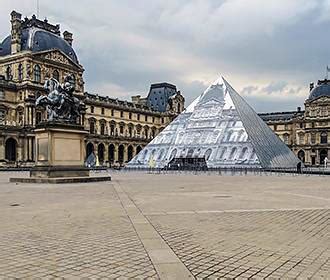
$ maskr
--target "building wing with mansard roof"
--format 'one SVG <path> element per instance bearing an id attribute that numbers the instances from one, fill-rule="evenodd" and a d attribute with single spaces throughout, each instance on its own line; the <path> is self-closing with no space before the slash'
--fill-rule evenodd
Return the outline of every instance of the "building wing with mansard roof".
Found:
<path id="1" fill-rule="evenodd" d="M 120 100 L 106 96 L 84 92 L 83 70 L 73 46 L 73 34 L 67 31 L 61 33 L 59 24 L 54 25 L 45 20 L 40 20 L 35 17 L 22 19 L 22 15 L 14 11 L 11 14 L 11 32 L 0 44 L 0 165 L 34 165 L 34 127 L 46 117 L 46 112 L 34 106 L 35 100 L 39 95 L 45 94 L 43 86 L 46 79 L 52 77 L 62 83 L 65 76 L 69 74 L 73 75 L 76 89 L 75 95 L 85 102 L 87 110 L 81 121 L 89 132 L 86 138 L 86 146 L 87 154 L 93 152 L 98 156 L 100 164 L 122 164 L 132 158 L 138 152 L 174 118 L 184 107 L 184 99 L 181 94 L 175 92 L 173 96 L 179 96 L 174 100 L 181 105 L 169 106 L 169 100 L 165 101 L 165 110 L 151 106 L 142 100 L 146 98 L 129 101 Z"/>

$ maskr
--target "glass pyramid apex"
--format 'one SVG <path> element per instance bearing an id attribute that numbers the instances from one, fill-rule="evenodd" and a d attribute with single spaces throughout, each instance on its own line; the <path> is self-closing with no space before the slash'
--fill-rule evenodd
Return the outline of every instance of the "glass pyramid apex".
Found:
<path id="1" fill-rule="evenodd" d="M 172 164 L 177 159 L 203 159 L 209 167 L 252 167 L 275 168 L 295 168 L 300 161 L 293 153 L 278 137 L 222 76 L 214 82 L 198 97 L 171 123 L 159 134 L 137 155 L 128 163 L 127 167 L 138 167 L 145 168 L 152 167 L 163 168 Z"/>

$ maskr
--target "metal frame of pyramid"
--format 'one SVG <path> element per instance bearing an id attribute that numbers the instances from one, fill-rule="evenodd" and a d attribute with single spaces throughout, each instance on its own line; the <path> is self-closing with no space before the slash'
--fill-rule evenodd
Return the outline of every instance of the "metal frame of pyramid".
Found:
<path id="1" fill-rule="evenodd" d="M 167 166 L 173 158 L 204 158 L 208 167 L 214 168 L 221 167 L 251 167 L 274 168 L 296 168 L 300 161 L 294 154 L 278 137 L 222 76 L 221 77 L 213 83 L 197 98 L 172 122 L 159 134 L 137 155 L 128 163 L 127 168 L 148 168 L 152 167 L 163 168 Z"/>

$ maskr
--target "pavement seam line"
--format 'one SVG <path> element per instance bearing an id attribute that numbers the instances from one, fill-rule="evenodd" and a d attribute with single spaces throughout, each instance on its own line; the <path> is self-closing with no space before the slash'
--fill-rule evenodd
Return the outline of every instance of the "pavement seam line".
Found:
<path id="1" fill-rule="evenodd" d="M 196 279 L 182 262 L 175 253 L 168 245 L 146 217 L 133 201 L 123 189 L 120 184 L 117 180 L 113 180 L 112 182 L 115 190 L 121 203 L 137 234 L 137 235 L 146 251 L 160 279 Z M 146 220 L 144 224 L 152 230 L 149 232 L 151 236 L 155 236 L 150 238 L 143 236 L 143 230 L 139 226 L 139 225 L 129 212 L 133 210 L 137 211 L 135 218 L 140 216 L 141 219 Z M 146 239 L 154 239 L 158 245 L 153 249 L 146 245 Z M 160 251 L 163 253 L 168 254 L 171 260 L 167 260 L 165 255 L 165 260 L 157 259 L 156 254 Z M 179 268 L 178 274 L 174 273 L 176 268 Z M 159 250 L 158 246 L 162 247 Z M 167 268 L 163 269 L 165 265 Z"/>

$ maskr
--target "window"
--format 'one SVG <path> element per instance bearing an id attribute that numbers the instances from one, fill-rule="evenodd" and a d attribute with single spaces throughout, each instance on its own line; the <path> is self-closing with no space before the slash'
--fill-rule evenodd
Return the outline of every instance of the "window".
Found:
<path id="1" fill-rule="evenodd" d="M 163 125 L 164 123 L 164 118 L 161 118 L 161 121 Z"/>
<path id="2" fill-rule="evenodd" d="M 101 108 L 101 114 L 104 115 L 105 113 L 105 109 L 103 108 Z"/>
<path id="3" fill-rule="evenodd" d="M 300 127 L 301 129 L 304 128 L 304 124 L 302 123 L 300 123 Z"/>
<path id="4" fill-rule="evenodd" d="M 21 64 L 19 64 L 18 69 L 18 80 L 21 81 L 23 80 L 23 65 Z"/>
<path id="5" fill-rule="evenodd" d="M 42 82 L 41 81 L 41 69 L 39 65 L 35 65 L 34 68 L 34 81 L 38 83 Z"/>
<path id="6" fill-rule="evenodd" d="M 42 120 L 42 113 L 40 112 L 36 112 L 36 124 L 39 124 Z"/>
<path id="7" fill-rule="evenodd" d="M 123 118 L 124 116 L 124 112 L 122 110 L 120 113 L 120 117 Z"/>
<path id="8" fill-rule="evenodd" d="M 313 128 L 315 128 L 315 123 L 313 121 L 311 124 L 312 129 Z"/>
<path id="9" fill-rule="evenodd" d="M 322 131 L 324 132 L 321 132 L 320 139 L 321 144 L 327 144 L 328 142 L 328 133 L 326 131 Z"/>
<path id="10" fill-rule="evenodd" d="M 140 114 L 137 114 L 137 120 L 140 120 Z"/>
<path id="11" fill-rule="evenodd" d="M 129 119 L 132 119 L 132 114 L 133 113 L 129 112 Z"/>
<path id="12" fill-rule="evenodd" d="M 114 109 L 112 109 L 111 112 L 111 116 L 114 116 Z"/>
<path id="13" fill-rule="evenodd" d="M 100 127 L 100 134 L 103 135 L 105 134 L 105 126 L 104 122 L 101 122 Z"/>
<path id="14" fill-rule="evenodd" d="M 12 75 L 11 68 L 9 65 L 6 69 L 6 80 L 12 80 Z"/>
<path id="15" fill-rule="evenodd" d="M 316 142 L 316 135 L 317 134 L 313 133 L 311 135 L 311 144 L 315 144 Z"/>
<path id="16" fill-rule="evenodd" d="M 277 125 L 274 125 L 274 130 L 277 130 Z"/>
<path id="17" fill-rule="evenodd" d="M 152 120 L 153 124 L 155 121 L 155 117 L 153 117 Z"/>
<path id="18" fill-rule="evenodd" d="M 129 135 L 131 138 L 133 133 L 132 132 L 132 127 L 129 127 Z"/>
<path id="19" fill-rule="evenodd" d="M 299 133 L 298 137 L 299 139 L 299 144 L 302 145 L 303 145 L 305 141 L 304 140 L 304 134 L 303 133 Z"/>
<path id="20" fill-rule="evenodd" d="M 148 116 L 146 114 L 145 118 L 145 122 L 149 121 L 148 120 Z"/>
<path id="21" fill-rule="evenodd" d="M 90 134 L 95 134 L 95 125 L 94 121 L 91 121 L 90 124 Z"/>
<path id="22" fill-rule="evenodd" d="M 110 135 L 113 136 L 114 136 L 115 132 L 115 125 L 113 124 L 111 124 L 110 129 Z"/>
<path id="23" fill-rule="evenodd" d="M 120 134 L 123 134 L 124 132 L 124 126 L 122 125 L 120 125 Z"/>
<path id="24" fill-rule="evenodd" d="M 55 80 L 59 81 L 59 72 L 56 70 L 54 70 L 52 76 Z"/>
<path id="25" fill-rule="evenodd" d="M 91 113 L 94 113 L 94 106 L 91 106 L 90 109 Z"/>

